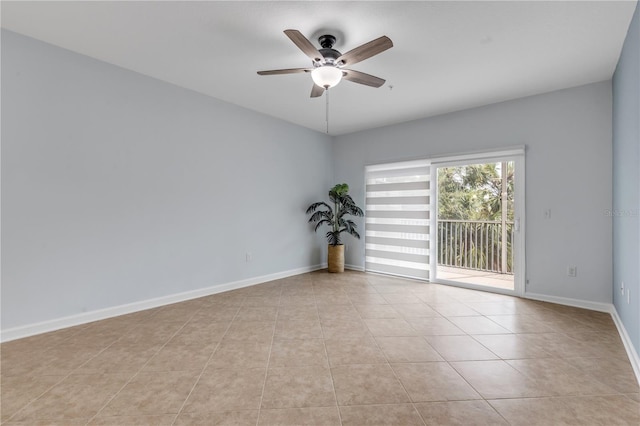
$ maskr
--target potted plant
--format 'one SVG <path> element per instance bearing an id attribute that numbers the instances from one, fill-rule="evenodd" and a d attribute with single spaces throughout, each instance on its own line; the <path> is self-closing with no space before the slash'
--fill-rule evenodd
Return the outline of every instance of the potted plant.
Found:
<path id="1" fill-rule="evenodd" d="M 328 225 L 330 228 L 326 235 L 328 242 L 328 268 L 329 272 L 344 272 L 344 246 L 341 241 L 341 234 L 345 232 L 359 239 L 361 238 L 356 229 L 356 224 L 351 220 L 345 217 L 349 215 L 361 217 L 365 214 L 355 203 L 348 193 L 349 189 L 347 183 L 338 184 L 331 188 L 328 194 L 333 207 L 325 202 L 317 202 L 310 205 L 305 213 L 312 214 L 308 222 L 315 223 L 314 231 L 317 231 L 320 226 L 324 224 Z"/>

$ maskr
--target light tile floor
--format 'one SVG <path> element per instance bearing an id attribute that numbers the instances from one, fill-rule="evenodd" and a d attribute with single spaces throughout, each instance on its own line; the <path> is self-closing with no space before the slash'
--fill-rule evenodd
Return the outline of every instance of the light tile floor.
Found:
<path id="1" fill-rule="evenodd" d="M 355 272 L 332 274 L 321 271 L 1 344 L 1 419 L 3 424 L 118 425 L 168 424 L 317 425 L 499 425 L 611 425 L 640 425 L 640 390 L 614 324 L 608 314 L 482 292 Z"/>

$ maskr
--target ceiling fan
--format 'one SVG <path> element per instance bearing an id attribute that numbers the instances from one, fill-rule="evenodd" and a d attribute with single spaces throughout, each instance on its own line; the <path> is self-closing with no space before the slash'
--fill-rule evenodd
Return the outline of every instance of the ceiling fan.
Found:
<path id="1" fill-rule="evenodd" d="M 337 38 L 332 35 L 323 35 L 318 38 L 321 49 L 319 50 L 303 35 L 298 30 L 289 29 L 284 31 L 294 44 L 304 52 L 312 61 L 312 68 L 296 68 L 262 71 L 258 71 L 258 75 L 271 75 L 301 73 L 310 73 L 314 82 L 310 97 L 319 97 L 328 89 L 338 84 L 342 79 L 377 88 L 384 84 L 385 80 L 365 73 L 344 68 L 362 61 L 393 47 L 392 41 L 388 37 L 383 36 L 355 48 L 343 54 L 333 48 Z"/>

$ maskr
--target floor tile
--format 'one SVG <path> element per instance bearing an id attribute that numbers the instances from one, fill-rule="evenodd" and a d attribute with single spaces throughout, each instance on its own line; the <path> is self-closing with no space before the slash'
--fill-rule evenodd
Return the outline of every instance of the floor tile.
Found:
<path id="1" fill-rule="evenodd" d="M 353 305 L 333 306 L 326 305 L 318 306 L 318 312 L 321 322 L 328 321 L 357 321 L 361 319 L 360 315 Z"/>
<path id="2" fill-rule="evenodd" d="M 162 424 L 255 424 L 450 424 L 505 424 L 504 418 L 514 424 L 612 424 L 640 424 L 640 389 L 620 337 L 610 314 L 467 289 L 351 271 L 340 274 L 317 271 L 1 344 L 0 401 L 2 409 L 0 423 L 9 425 Z"/>
<path id="3" fill-rule="evenodd" d="M 624 394 L 633 401 L 640 402 L 640 393 L 632 393 L 630 394 Z"/>
<path id="4" fill-rule="evenodd" d="M 237 306 L 214 305 L 206 309 L 202 309 L 195 313 L 193 317 L 191 317 L 190 322 L 210 322 L 214 323 L 219 322 L 224 322 L 228 323 L 233 320 L 239 310 L 242 303 L 241 299 Z"/>
<path id="5" fill-rule="evenodd" d="M 392 364 L 392 367 L 413 402 L 434 401 L 469 400 L 472 399 L 481 399 L 478 394 L 447 362 L 427 362 L 425 363 L 416 363 Z"/>
<path id="6" fill-rule="evenodd" d="M 391 306 L 397 311 L 405 318 L 416 317 L 439 317 L 441 316 L 438 312 L 428 305 L 424 303 L 416 304 L 410 303 L 412 304 L 392 304 Z"/>
<path id="7" fill-rule="evenodd" d="M 485 400 L 472 400 L 468 401 L 434 402 L 416 403 L 415 405 L 425 422 L 427 426 L 466 426 L 509 425 Z"/>
<path id="8" fill-rule="evenodd" d="M 366 425 L 387 425 L 408 426 L 413 425 L 420 426 L 425 424 L 412 404 L 386 404 L 384 405 L 367 405 L 341 406 L 340 411 L 343 425 L 351 425 L 355 426 Z"/>
<path id="9" fill-rule="evenodd" d="M 419 334 L 405 319 L 365 319 L 364 321 L 373 336 L 415 336 Z"/>
<path id="10" fill-rule="evenodd" d="M 482 316 L 466 316 L 464 317 L 450 317 L 449 320 L 465 332 L 469 334 L 507 334 L 512 332 L 504 328 L 487 318 Z"/>
<path id="11" fill-rule="evenodd" d="M 0 382 L 1 397 L 0 404 L 2 416 L 0 421 L 5 421 L 22 408 L 37 398 L 64 378 L 64 376 L 11 376 L 7 377 L 3 375 Z"/>
<path id="12" fill-rule="evenodd" d="M 224 336 L 223 340 L 234 340 L 253 341 L 270 342 L 273 336 L 275 325 L 275 321 L 236 321 L 234 320 L 229 327 L 228 331 Z"/>
<path id="13" fill-rule="evenodd" d="M 460 361 L 483 360 L 498 359 L 499 357 L 484 346 L 476 341 L 470 336 L 425 336 L 426 341 L 447 361 Z"/>
<path id="14" fill-rule="evenodd" d="M 369 330 L 363 321 L 359 319 L 355 320 L 322 320 L 321 322 L 323 333 L 325 339 L 344 338 L 349 338 L 370 336 Z"/>
<path id="15" fill-rule="evenodd" d="M 407 322 L 421 335 L 463 335 L 466 333 L 452 323 L 449 319 L 437 317 L 425 317 L 423 318 L 407 318 Z"/>
<path id="16" fill-rule="evenodd" d="M 387 304 L 382 305 L 380 304 L 365 304 L 363 305 L 354 305 L 359 314 L 362 319 L 383 319 L 400 318 L 402 315 L 391 306 Z"/>
<path id="17" fill-rule="evenodd" d="M 280 300 L 280 306 L 316 306 L 316 301 L 313 295 L 312 290 L 310 295 L 293 295 L 283 296 Z"/>
<path id="18" fill-rule="evenodd" d="M 328 368 L 328 361 L 323 339 L 275 339 L 272 344 L 271 355 L 269 361 L 269 368 L 280 367 L 323 366 Z"/>
<path id="19" fill-rule="evenodd" d="M 275 321 L 278 310 L 278 307 L 266 306 L 244 306 L 240 308 L 234 321 Z"/>
<path id="20" fill-rule="evenodd" d="M 387 404 L 398 403 L 405 403 L 410 402 L 409 397 L 388 364 L 376 364 L 374 365 L 352 365 L 332 367 L 331 371 L 333 378 L 337 399 L 339 405 Z"/>
<path id="21" fill-rule="evenodd" d="M 505 362 L 503 361 L 462 361 L 450 363 L 462 377 L 485 399 L 504 398 L 513 398 L 546 396 L 546 392 L 532 380 L 527 377 Z"/>
<path id="22" fill-rule="evenodd" d="M 278 296 L 247 296 L 244 300 L 243 307 L 278 307 L 281 302 L 281 298 L 278 294 Z"/>
<path id="23" fill-rule="evenodd" d="M 282 339 L 307 339 L 322 338 L 323 336 L 322 330 L 319 319 L 310 321 L 306 320 L 281 320 L 279 319 L 276 324 L 275 333 L 275 338 Z"/>
<path id="24" fill-rule="evenodd" d="M 240 411 L 206 412 L 192 413 L 181 413 L 176 419 L 174 425 L 177 426 L 207 426 L 214 425 L 237 426 L 255 426 L 257 421 L 259 410 L 242 410 Z"/>
<path id="25" fill-rule="evenodd" d="M 484 346 L 503 359 L 543 358 L 548 358 L 552 356 L 540 345 L 517 334 L 503 334 L 499 335 L 475 335 L 474 338 Z"/>
<path id="26" fill-rule="evenodd" d="M 461 303 L 453 302 L 448 303 L 439 303 L 437 304 L 433 303 L 429 305 L 438 313 L 446 317 L 455 316 L 477 316 L 479 313 L 466 305 Z"/>
<path id="27" fill-rule="evenodd" d="M 149 415 L 178 413 L 199 375 L 200 371 L 174 371 L 170 372 L 142 372 L 135 376 L 102 410 L 96 417 L 126 415 L 138 415 L 142 414 Z"/>
<path id="28" fill-rule="evenodd" d="M 486 317 L 513 333 L 544 333 L 555 332 L 555 329 L 539 320 L 535 316 L 529 315 L 491 315 Z"/>
<path id="29" fill-rule="evenodd" d="M 271 342 L 258 341 L 224 340 L 219 345 L 213 353 L 208 363 L 208 368 L 266 368 L 269 357 Z"/>
<path id="30" fill-rule="evenodd" d="M 162 415 L 142 415 L 124 416 L 102 417 L 94 417 L 88 424 L 88 426 L 105 426 L 124 425 L 147 426 L 168 426 L 172 425 L 175 418 L 175 414 L 166 414 Z"/>
<path id="31" fill-rule="evenodd" d="M 338 407 L 318 407 L 298 408 L 276 409 L 264 409 L 260 410 L 260 416 L 258 425 L 263 426 L 274 426 L 278 425 L 282 426 L 297 425 L 335 426 L 341 425 Z"/>
<path id="32" fill-rule="evenodd" d="M 351 306 L 352 304 L 350 299 L 346 293 L 341 292 L 338 294 L 322 294 L 320 295 L 316 294 L 315 299 L 317 306 L 325 305 L 334 306 L 344 305 Z"/>
<path id="33" fill-rule="evenodd" d="M 510 360 L 507 363 L 532 380 L 534 380 L 545 392 L 549 396 L 561 396 L 609 394 L 616 393 L 613 389 L 598 381 L 586 373 L 578 369 L 573 367 L 566 361 L 562 359 L 552 358 L 546 358 L 544 359 L 532 359 Z"/>
<path id="34" fill-rule="evenodd" d="M 164 322 L 144 324 L 138 326 L 125 333 L 118 341 L 116 344 L 128 344 L 141 346 L 146 344 L 150 346 L 157 345 L 162 345 L 169 341 L 185 324 L 186 321 L 173 321 L 169 322 Z"/>
<path id="35" fill-rule="evenodd" d="M 263 395 L 261 409 L 278 408 L 326 407 L 335 405 L 336 401 L 330 372 L 328 368 L 312 366 L 314 367 L 269 368 Z"/>
<path id="36" fill-rule="evenodd" d="M 410 293 L 404 292 L 397 293 L 390 293 L 382 294 L 383 298 L 390 304 L 420 304 L 423 302 L 418 297 Z"/>
<path id="37" fill-rule="evenodd" d="M 148 361 L 155 355 L 162 346 L 149 346 L 145 343 L 124 343 L 116 342 L 74 371 L 79 374 L 121 373 L 135 373 Z"/>
<path id="38" fill-rule="evenodd" d="M 375 291 L 375 289 L 370 289 L 365 292 L 361 292 L 356 294 L 350 293 L 347 290 L 347 295 L 351 301 L 355 305 L 386 305 L 388 304 L 387 300 Z"/>
<path id="39" fill-rule="evenodd" d="M 278 312 L 278 321 L 283 320 L 310 321 L 319 321 L 318 308 L 314 305 L 296 305 L 294 306 L 280 306 Z"/>
<path id="40" fill-rule="evenodd" d="M 628 360 L 624 360 L 613 358 L 564 358 L 570 365 L 584 372 L 617 392 L 624 393 L 636 393 L 640 392 L 640 388 L 633 372 L 633 368 Z"/>
<path id="41" fill-rule="evenodd" d="M 54 420 L 91 418 L 126 384 L 131 376 L 124 374 L 94 374 L 90 375 L 70 375 L 19 412 L 15 416 L 12 420 L 29 422 L 38 419 Z"/>
<path id="42" fill-rule="evenodd" d="M 427 343 L 423 336 L 414 337 L 376 337 L 376 340 L 390 363 L 416 362 L 443 361 L 443 359 L 433 347 Z"/>
<path id="43" fill-rule="evenodd" d="M 183 409 L 183 413 L 194 413 L 259 409 L 265 377 L 265 368 L 219 369 L 207 368 L 196 385 L 186 402 Z"/>
<path id="44" fill-rule="evenodd" d="M 208 345 L 216 343 L 221 340 L 230 324 L 230 322 L 211 322 L 207 320 L 192 320 L 181 329 L 171 338 L 167 344 L 172 346 L 177 345 L 185 345 L 189 346 L 194 345 Z"/>
<path id="45" fill-rule="evenodd" d="M 368 336 L 363 337 L 332 339 L 325 340 L 325 345 L 329 360 L 331 366 L 345 365 L 350 364 L 369 364 L 382 363 L 386 362 L 385 356 L 378 346 L 373 338 Z"/>
<path id="46" fill-rule="evenodd" d="M 142 371 L 201 371 L 212 354 L 216 346 L 215 344 L 203 346 L 193 345 L 180 345 L 175 343 L 166 345 L 147 362 L 142 369 Z"/>
<path id="47" fill-rule="evenodd" d="M 65 426 L 86 425 L 90 418 L 75 418 L 71 419 L 37 419 L 25 421 L 16 421 L 12 420 L 4 424 L 8 426 Z"/>
<path id="48" fill-rule="evenodd" d="M 622 395 L 611 395 L 607 396 L 569 397 L 512 399 L 492 400 L 488 402 L 512 425 L 534 425 L 538 426 L 557 425 L 636 425 L 640 423 L 640 403 L 632 401 Z"/>

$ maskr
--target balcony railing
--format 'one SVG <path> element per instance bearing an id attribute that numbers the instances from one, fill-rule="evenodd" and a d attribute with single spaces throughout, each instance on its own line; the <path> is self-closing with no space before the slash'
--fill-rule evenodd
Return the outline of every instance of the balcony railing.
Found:
<path id="1" fill-rule="evenodd" d="M 438 220 L 438 231 L 437 235 L 438 243 L 437 260 L 439 265 L 505 274 L 513 274 L 513 221 L 478 221 L 456 220 Z"/>

